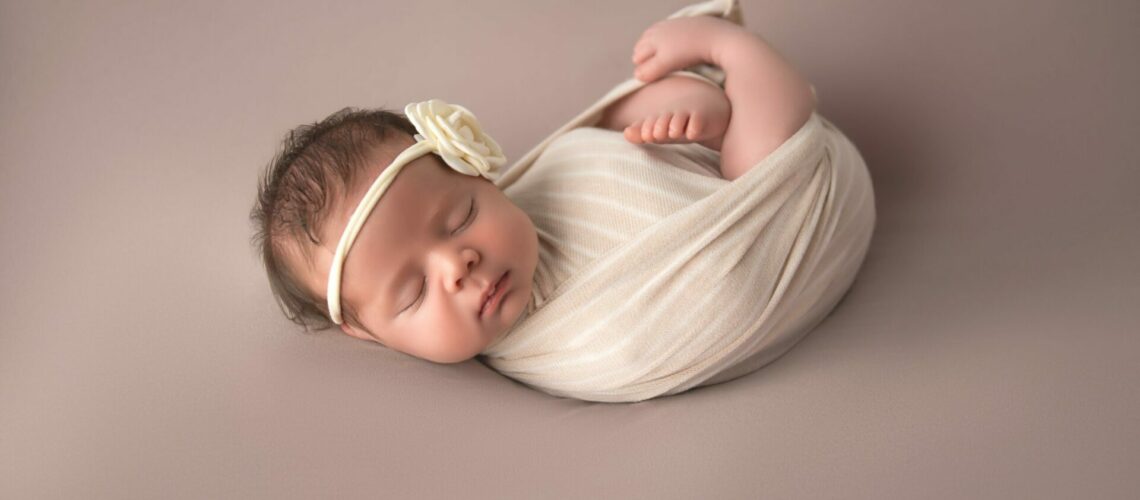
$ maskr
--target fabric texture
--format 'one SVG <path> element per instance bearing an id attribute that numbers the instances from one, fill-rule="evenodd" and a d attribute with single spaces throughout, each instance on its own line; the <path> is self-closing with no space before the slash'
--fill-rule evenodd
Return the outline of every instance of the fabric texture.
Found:
<path id="1" fill-rule="evenodd" d="M 622 83 L 528 152 L 496 182 L 506 195 L 530 215 L 538 231 L 540 252 L 531 305 L 514 327 L 481 352 L 479 359 L 501 374 L 549 394 L 598 402 L 635 402 L 729 380 L 752 371 L 777 358 L 827 316 L 850 287 L 865 256 L 876 220 L 870 175 L 855 146 L 831 123 L 815 113 L 793 136 L 744 175 L 731 182 L 719 177 L 719 153 L 699 145 L 634 145 L 618 132 L 594 128 L 607 106 L 645 84 L 633 78 Z M 737 2 L 717 0 L 690 6 L 672 15 L 716 15 L 741 23 Z M 723 86 L 724 74 L 703 65 L 681 73 Z"/>

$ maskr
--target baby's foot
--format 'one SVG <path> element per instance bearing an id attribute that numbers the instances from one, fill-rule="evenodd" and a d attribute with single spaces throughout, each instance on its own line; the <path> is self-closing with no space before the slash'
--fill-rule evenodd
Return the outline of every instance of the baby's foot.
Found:
<path id="1" fill-rule="evenodd" d="M 708 83 L 685 77 L 676 77 L 653 82 L 648 85 L 670 86 L 672 88 L 660 90 L 677 95 L 671 99 L 667 109 L 635 121 L 623 131 L 625 138 L 635 144 L 647 143 L 670 144 L 691 143 L 696 142 L 719 152 L 731 113 L 731 105 L 724 91 Z"/>

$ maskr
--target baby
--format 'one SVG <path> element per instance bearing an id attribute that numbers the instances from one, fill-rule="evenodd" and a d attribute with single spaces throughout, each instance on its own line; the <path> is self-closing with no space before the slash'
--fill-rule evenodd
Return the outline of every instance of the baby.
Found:
<path id="1" fill-rule="evenodd" d="M 257 229 L 254 239 L 262 254 L 274 295 L 288 318 L 306 328 L 325 329 L 336 323 L 345 334 L 436 363 L 457 363 L 474 357 L 523 319 L 534 306 L 533 282 L 539 259 L 538 238 L 533 220 L 488 178 L 503 161 L 498 145 L 488 137 L 473 157 L 466 159 L 428 148 L 414 136 L 431 128 L 430 117 L 345 109 L 317 123 L 293 130 L 260 181 L 258 198 L 251 215 Z M 720 153 L 720 173 L 727 181 L 739 178 L 800 129 L 814 112 L 815 99 L 807 80 L 758 36 L 729 21 L 711 16 L 697 16 L 657 22 L 643 33 L 633 49 L 634 76 L 647 85 L 608 106 L 596 127 L 620 132 L 632 144 L 700 144 Z M 724 88 L 670 73 L 702 63 L 720 67 L 725 73 Z M 451 117 L 469 112 L 455 106 Z M 481 134 L 472 116 L 467 124 Z"/>

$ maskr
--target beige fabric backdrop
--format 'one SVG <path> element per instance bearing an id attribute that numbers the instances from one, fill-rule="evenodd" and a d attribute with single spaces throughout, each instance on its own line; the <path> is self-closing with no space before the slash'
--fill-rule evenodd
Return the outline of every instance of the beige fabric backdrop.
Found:
<path id="1" fill-rule="evenodd" d="M 424 2 L 42 2 L 2 0 L 0 15 L 0 498 L 614 497 L 659 498 L 1134 498 L 1140 486 L 1134 470 L 1140 461 L 1140 313 L 1140 197 L 1140 122 L 1139 3 L 1123 1 L 743 1 L 747 26 L 763 34 L 802 68 L 822 96 L 821 110 L 859 146 L 874 176 L 879 219 L 868 259 L 854 288 L 829 319 L 780 360 L 737 381 L 634 405 L 603 405 L 556 399 L 516 385 L 478 364 L 432 365 L 339 335 L 301 335 L 277 310 L 247 239 L 256 177 L 287 130 L 348 105 L 394 107 L 433 96 L 464 104 L 479 116 L 513 160 L 627 74 L 632 44 L 647 25 L 690 1 Z"/>

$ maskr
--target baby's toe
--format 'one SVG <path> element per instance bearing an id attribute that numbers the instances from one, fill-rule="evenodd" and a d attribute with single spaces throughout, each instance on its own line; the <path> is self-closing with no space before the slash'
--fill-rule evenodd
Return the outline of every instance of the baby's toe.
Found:
<path id="1" fill-rule="evenodd" d="M 704 130 L 704 118 L 699 114 L 692 114 L 687 125 L 686 135 L 688 139 L 693 141 L 700 140 L 700 135 Z"/>
<path id="2" fill-rule="evenodd" d="M 642 143 L 642 135 L 641 133 L 642 121 L 637 121 L 624 129 L 623 135 L 630 143 Z"/>
<path id="3" fill-rule="evenodd" d="M 656 124 L 656 120 L 651 118 L 643 120 L 641 128 L 641 138 L 643 142 L 653 142 L 653 129 Z"/>
<path id="4" fill-rule="evenodd" d="M 685 132 L 689 117 L 689 113 L 684 111 L 675 114 L 672 119 L 669 125 L 669 131 L 668 135 L 670 139 L 677 140 L 685 139 Z"/>
<path id="5" fill-rule="evenodd" d="M 669 137 L 669 128 L 673 115 L 671 112 L 667 112 L 659 116 L 653 129 L 653 138 L 655 142 L 661 142 L 666 141 Z"/>

